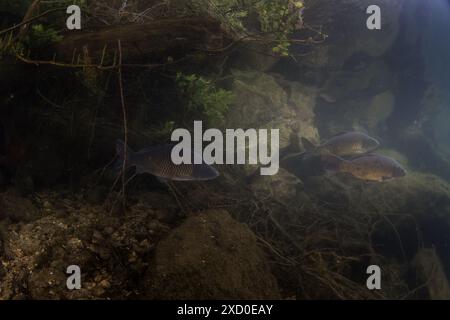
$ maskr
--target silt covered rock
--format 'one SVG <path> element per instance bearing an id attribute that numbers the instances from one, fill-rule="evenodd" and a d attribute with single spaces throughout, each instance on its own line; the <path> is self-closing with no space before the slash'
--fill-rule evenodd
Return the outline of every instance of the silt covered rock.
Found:
<path id="1" fill-rule="evenodd" d="M 276 299 L 280 298 L 277 285 L 262 251 L 257 244 L 255 235 L 244 225 L 232 219 L 226 211 L 220 210 L 210 210 L 188 219 L 157 246 L 153 263 L 146 282 L 147 298 L 166 299 Z"/>

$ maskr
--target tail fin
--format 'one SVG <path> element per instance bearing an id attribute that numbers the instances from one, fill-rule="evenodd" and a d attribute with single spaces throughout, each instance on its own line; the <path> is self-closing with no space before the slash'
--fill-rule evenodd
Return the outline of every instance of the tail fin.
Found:
<path id="1" fill-rule="evenodd" d="M 316 145 L 314 145 L 311 141 L 306 138 L 302 137 L 301 139 L 303 146 L 304 147 L 306 151 L 310 152 L 315 150 L 317 148 Z"/>
<path id="2" fill-rule="evenodd" d="M 322 155 L 321 156 L 321 160 L 324 170 L 328 172 L 329 173 L 334 173 L 339 172 L 341 168 L 341 164 L 347 160 L 345 160 L 337 156 L 330 154 L 324 154 Z"/>
<path id="3" fill-rule="evenodd" d="M 124 167 L 124 163 L 126 160 L 125 169 L 131 168 L 129 167 L 133 166 L 132 159 L 133 151 L 125 145 L 125 143 L 121 140 L 117 140 L 116 143 L 116 147 L 117 159 L 114 168 L 119 171 L 120 170 Z"/>

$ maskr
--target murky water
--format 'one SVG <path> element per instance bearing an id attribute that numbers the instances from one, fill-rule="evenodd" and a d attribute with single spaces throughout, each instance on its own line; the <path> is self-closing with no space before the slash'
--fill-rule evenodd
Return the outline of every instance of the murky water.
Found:
<path id="1" fill-rule="evenodd" d="M 84 22 L 90 31 L 66 32 L 64 13 L 33 24 L 24 37 L 1 38 L 0 50 L 0 299 L 450 299 L 450 36 L 450 2 L 446 0 L 380 0 L 381 30 L 367 30 L 369 0 L 306 0 L 287 51 L 285 34 L 274 43 L 273 39 L 281 34 L 229 41 L 235 34 L 222 26 L 226 22 L 257 33 L 265 23 L 257 6 L 224 16 L 238 20 L 216 22 L 221 12 L 185 15 L 190 10 L 226 8 L 227 14 L 240 7 L 218 3 L 186 6 L 184 1 L 136 1 L 88 4 L 89 16 Z M 21 22 L 29 1 L 0 4 L 1 29 Z M 176 160 L 198 158 L 207 163 L 174 163 L 172 133 L 190 142 Z M 67 288 L 67 268 L 82 275 L 81 288 Z M 378 273 L 380 287 L 367 285 L 371 269 Z"/>

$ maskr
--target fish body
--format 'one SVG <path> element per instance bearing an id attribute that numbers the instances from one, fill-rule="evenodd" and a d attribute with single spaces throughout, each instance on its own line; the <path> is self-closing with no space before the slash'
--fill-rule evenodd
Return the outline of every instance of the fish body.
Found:
<path id="1" fill-rule="evenodd" d="M 296 153 L 290 154 L 282 158 L 280 162 L 280 166 L 284 169 L 298 177 L 302 179 L 307 177 L 316 176 L 320 176 L 326 174 L 326 170 L 325 170 L 321 160 L 321 155 L 317 153 L 301 152 L 303 153 Z"/>
<path id="2" fill-rule="evenodd" d="M 324 152 L 330 153 L 340 157 L 344 157 L 365 154 L 373 151 L 377 149 L 380 145 L 378 141 L 364 133 L 360 132 L 353 131 L 351 132 L 346 132 L 340 133 L 331 138 L 321 145 L 319 146 L 315 146 L 308 140 L 304 138 L 302 140 L 305 147 L 307 151 Z"/>
<path id="3" fill-rule="evenodd" d="M 402 177 L 406 175 L 406 170 L 394 159 L 384 156 L 376 154 L 368 154 L 348 160 L 332 155 L 322 155 L 322 161 L 326 170 L 333 173 L 340 172 L 347 173 L 361 180 L 380 182 Z"/>
<path id="4" fill-rule="evenodd" d="M 125 146 L 124 142 L 120 141 L 117 141 L 116 148 L 117 154 L 119 158 L 117 162 L 117 168 L 120 169 L 123 165 L 126 151 L 126 168 L 136 167 L 136 174 L 148 173 L 155 176 L 161 180 L 182 181 L 202 181 L 211 180 L 216 178 L 220 175 L 217 170 L 211 166 L 203 163 L 201 164 L 182 164 L 178 165 L 174 164 L 171 158 L 171 153 L 173 145 L 156 146 L 145 148 L 139 151 L 135 152 Z"/>

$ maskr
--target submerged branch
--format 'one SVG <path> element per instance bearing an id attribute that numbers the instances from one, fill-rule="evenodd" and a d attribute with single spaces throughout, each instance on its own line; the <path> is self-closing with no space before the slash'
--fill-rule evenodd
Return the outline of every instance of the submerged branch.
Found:
<path id="1" fill-rule="evenodd" d="M 230 41 L 230 37 L 222 30 L 219 22 L 208 18 L 193 18 L 163 19 L 146 23 L 103 27 L 95 30 L 69 33 L 65 35 L 63 40 L 55 46 L 54 51 L 59 58 L 67 61 L 72 59 L 75 52 L 87 52 L 94 61 L 99 61 L 100 57 L 110 55 L 115 51 L 117 40 L 121 40 L 123 57 L 124 61 L 135 58 L 149 55 L 158 58 L 176 53 L 180 56 L 198 50 L 215 50 L 223 47 Z"/>
<path id="2" fill-rule="evenodd" d="M 128 132 L 127 110 L 126 109 L 125 99 L 123 86 L 122 67 L 122 44 L 120 38 L 117 42 L 119 54 L 118 78 L 120 95 L 123 117 L 124 143 L 125 147 L 123 151 L 124 155 L 124 160 L 122 166 L 122 192 L 124 208 L 125 208 L 126 195 L 125 191 L 126 185 L 126 178 L 127 160 Z"/>

